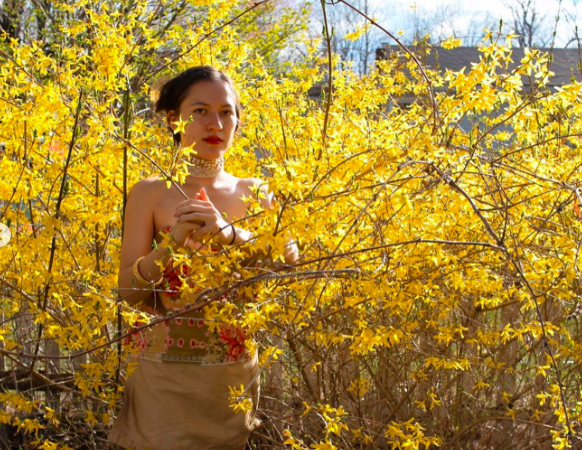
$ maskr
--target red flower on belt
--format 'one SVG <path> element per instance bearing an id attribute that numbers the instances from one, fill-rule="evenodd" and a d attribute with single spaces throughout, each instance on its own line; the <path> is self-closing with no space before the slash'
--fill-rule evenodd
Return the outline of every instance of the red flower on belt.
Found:
<path id="1" fill-rule="evenodd" d="M 170 297 L 174 297 L 178 296 L 183 283 L 179 275 L 180 273 L 184 278 L 190 274 L 190 268 L 182 264 L 176 268 L 172 269 L 172 261 L 170 261 L 166 267 L 165 273 L 164 277 L 167 283 L 166 288 L 165 294 Z"/>
<path id="2" fill-rule="evenodd" d="M 146 349 L 148 344 L 148 340 L 144 334 L 144 330 L 138 330 L 139 326 L 140 327 L 146 324 L 138 320 L 134 324 L 130 330 L 130 334 L 126 337 L 124 341 L 124 345 L 129 345 L 133 341 L 135 345 L 140 351 Z"/>
<path id="3" fill-rule="evenodd" d="M 229 325 L 221 325 L 219 331 L 219 340 L 224 343 L 228 344 L 228 352 L 227 361 L 238 361 L 242 355 L 246 355 L 246 350 L 244 343 L 247 338 L 247 334 L 246 330 Z"/>

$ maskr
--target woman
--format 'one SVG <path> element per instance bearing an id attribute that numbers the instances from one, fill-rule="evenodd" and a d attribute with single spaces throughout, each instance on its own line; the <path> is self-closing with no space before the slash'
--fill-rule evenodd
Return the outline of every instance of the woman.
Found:
<path id="1" fill-rule="evenodd" d="M 164 112 L 178 145 L 188 146 L 195 144 L 189 175 L 181 189 L 188 199 L 174 185 L 168 190 L 164 180 L 154 177 L 142 180 L 133 186 L 128 197 L 120 264 L 119 285 L 121 292 L 130 292 L 123 297 L 130 305 L 143 301 L 142 309 L 161 315 L 191 302 L 180 298 L 168 286 L 175 287 L 176 274 L 172 270 L 170 250 L 159 246 L 152 250 L 152 240 L 161 241 L 160 231 L 168 232 L 175 249 L 186 246 L 197 248 L 214 235 L 213 241 L 220 247 L 239 244 L 253 238 L 250 232 L 232 223 L 246 215 L 246 206 L 241 197 L 254 195 L 252 189 L 260 180 L 238 178 L 223 170 L 223 157 L 231 145 L 240 120 L 240 104 L 233 82 L 223 73 L 206 65 L 189 69 L 164 84 L 155 108 L 156 112 Z M 229 406 L 229 386 L 248 386 L 258 370 L 257 355 L 249 355 L 244 345 L 246 334 L 243 330 L 222 326 L 209 328 L 203 312 L 194 312 L 153 326 L 136 336 L 141 355 L 137 369 L 127 381 L 125 388 L 125 403 L 109 436 L 109 440 L 123 447 L 144 450 L 243 449 L 250 433 L 260 423 L 255 415 L 258 398 L 258 382 L 249 388 L 253 402 L 253 410 L 243 414 L 234 412 Z M 296 246 L 287 247 L 285 258 L 288 263 L 297 259 Z M 265 191 L 263 206 L 270 207 L 272 197 Z M 163 274 L 156 262 L 161 260 L 166 270 Z"/>

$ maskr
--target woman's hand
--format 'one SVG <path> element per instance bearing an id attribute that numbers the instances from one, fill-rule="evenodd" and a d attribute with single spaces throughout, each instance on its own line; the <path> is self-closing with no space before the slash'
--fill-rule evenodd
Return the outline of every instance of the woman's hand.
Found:
<path id="1" fill-rule="evenodd" d="M 190 240 L 193 233 L 204 225 L 202 222 L 196 221 L 183 221 L 177 222 L 171 227 L 170 239 L 176 244 L 175 247 L 185 247 Z"/>
<path id="2" fill-rule="evenodd" d="M 201 240 L 205 235 L 216 236 L 219 243 L 224 244 L 230 243 L 233 237 L 233 230 L 229 223 L 223 218 L 221 213 L 217 210 L 209 199 L 203 187 L 196 195 L 194 199 L 189 199 L 182 202 L 176 207 L 175 215 L 178 219 L 174 227 L 174 238 L 181 244 L 179 237 L 184 236 L 184 242 L 189 238 L 193 240 Z"/>
<path id="3" fill-rule="evenodd" d="M 296 240 L 291 240 L 285 245 L 284 256 L 285 261 L 288 265 L 294 264 L 298 261 L 299 257 L 299 251 Z"/>

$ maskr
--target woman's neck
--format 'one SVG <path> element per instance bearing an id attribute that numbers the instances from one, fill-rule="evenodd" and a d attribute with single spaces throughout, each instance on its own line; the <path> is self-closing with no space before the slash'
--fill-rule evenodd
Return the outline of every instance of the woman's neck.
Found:
<path id="1" fill-rule="evenodd" d="M 223 169 L 219 175 L 215 177 L 195 177 L 188 175 L 185 180 L 183 186 L 188 189 L 198 191 L 202 188 L 213 190 L 222 190 L 224 187 L 229 185 L 234 177 Z"/>

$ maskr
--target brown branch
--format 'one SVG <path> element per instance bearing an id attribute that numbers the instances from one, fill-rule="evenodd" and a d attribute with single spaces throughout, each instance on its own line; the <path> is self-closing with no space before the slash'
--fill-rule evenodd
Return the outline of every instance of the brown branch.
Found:
<path id="1" fill-rule="evenodd" d="M 193 300 L 201 303 L 191 303 L 186 305 L 180 309 L 151 321 L 147 324 L 138 327 L 134 327 L 133 331 L 124 334 L 107 341 L 102 344 L 80 352 L 66 356 L 56 356 L 36 355 L 37 359 L 48 360 L 71 360 L 94 352 L 126 338 L 140 331 L 151 327 L 155 325 L 187 313 L 200 310 L 215 301 L 222 298 L 238 288 L 269 280 L 289 278 L 314 279 L 343 278 L 341 277 L 352 276 L 360 272 L 356 269 L 337 269 L 333 270 L 320 270 L 286 273 L 274 273 L 260 274 L 240 281 L 232 284 L 225 288 L 220 287 L 212 289 L 207 289 L 199 293 Z M 0 353 L 17 357 L 34 357 L 34 355 L 0 349 Z"/>
<path id="2" fill-rule="evenodd" d="M 478 246 L 490 248 L 501 251 L 505 251 L 505 249 L 501 246 L 485 242 L 461 241 L 455 241 L 432 239 L 426 239 L 418 238 L 410 240 L 398 242 L 355 250 L 349 251 L 342 253 L 337 253 L 298 263 L 296 263 L 294 267 L 298 267 L 326 260 L 335 259 L 361 253 L 365 253 L 392 247 L 411 245 L 422 243 L 435 244 L 450 245 L 473 246 Z"/>
<path id="3" fill-rule="evenodd" d="M 0 348 L 0 353 L 6 355 L 10 360 L 24 369 L 33 376 L 43 381 L 48 384 L 55 389 L 61 390 L 67 392 L 77 393 L 77 394 L 82 396 L 84 395 L 80 392 L 74 389 L 58 383 L 54 381 L 37 371 L 31 366 L 27 365 L 14 356 L 21 356 L 14 353 Z M 98 397 L 90 395 L 84 396 L 84 397 L 89 399 L 101 403 L 108 404 L 110 403 Z M 45 355 L 41 356 L 39 354 L 39 358 L 43 357 L 48 358 Z M 56 359 L 61 357 L 51 357 L 52 359 Z M 31 357 L 35 355 L 26 355 Z"/>
<path id="4" fill-rule="evenodd" d="M 563 408 L 569 442 L 572 443 L 574 434 L 570 421 L 565 398 L 564 389 L 559 368 L 555 359 L 554 353 L 550 345 L 546 330 L 545 322 L 542 316 L 538 297 L 526 276 L 521 265 L 517 252 L 510 252 L 478 208 L 471 197 L 453 180 L 446 174 L 434 163 L 430 162 L 417 161 L 414 163 L 424 164 L 428 164 L 442 176 L 446 180 L 448 184 L 458 192 L 466 199 L 489 233 L 495 240 L 499 246 L 505 248 L 504 253 L 515 269 L 526 286 L 535 305 L 537 315 L 547 353 L 550 357 L 559 388 L 560 395 L 560 399 Z"/>
<path id="5" fill-rule="evenodd" d="M 64 169 L 59 192 L 55 209 L 55 220 L 59 221 L 61 207 L 65 194 L 65 187 L 67 180 L 69 166 L 71 161 L 71 157 L 77 140 L 79 129 L 78 129 L 80 114 L 82 107 L 83 91 L 80 90 L 74 120 L 72 134 Z M 38 328 L 37 343 L 34 351 L 34 355 L 30 365 L 31 373 L 34 369 L 36 361 L 36 357 L 40 349 L 40 342 L 44 328 L 42 323 L 39 323 Z M 54 234 L 51 241 L 51 246 L 47 272 L 51 275 L 57 246 L 56 236 Z M 44 288 L 42 303 L 40 306 L 41 311 L 46 311 L 48 300 L 48 296 L 51 286 L 50 277 Z"/>
<path id="6" fill-rule="evenodd" d="M 329 113 L 332 101 L 333 79 L 332 51 L 331 46 L 331 39 L 329 31 L 329 26 L 326 13 L 325 0 L 321 0 L 321 3 L 324 21 L 324 28 L 328 59 L 328 74 L 327 93 L 324 122 L 322 136 L 322 146 L 319 150 L 317 159 L 321 161 L 323 147 L 327 146 L 327 131 L 329 120 Z"/>

